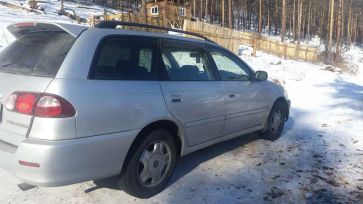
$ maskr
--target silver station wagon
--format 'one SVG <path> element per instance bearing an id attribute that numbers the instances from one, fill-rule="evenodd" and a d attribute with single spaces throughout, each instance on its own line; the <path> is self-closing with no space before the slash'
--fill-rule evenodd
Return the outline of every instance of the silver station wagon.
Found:
<path id="1" fill-rule="evenodd" d="M 274 140 L 280 136 L 289 114 L 290 101 L 282 87 L 267 80 L 267 73 L 262 71 L 255 72 L 237 56 L 200 35 L 194 35 L 205 39 L 190 38 L 162 33 L 137 31 L 117 28 L 125 26 L 124 22 L 106 21 L 100 23 L 94 28 L 82 26 L 58 23 L 25 22 L 11 25 L 7 28 L 17 39 L 0 53 L 0 167 L 8 171 L 25 183 L 36 186 L 62 186 L 90 180 L 101 179 L 118 175 L 120 187 L 131 195 L 142 198 L 147 198 L 161 192 L 167 185 L 173 173 L 178 158 L 192 152 L 229 139 L 253 132 L 257 132 L 264 138 Z M 134 25 L 141 27 L 151 28 L 146 25 Z M 192 33 L 177 31 L 191 36 Z"/>

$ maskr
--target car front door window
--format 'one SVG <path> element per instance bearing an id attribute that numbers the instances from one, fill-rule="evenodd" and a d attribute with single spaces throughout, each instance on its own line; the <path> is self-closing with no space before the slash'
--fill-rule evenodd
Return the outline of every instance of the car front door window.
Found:
<path id="1" fill-rule="evenodd" d="M 250 79 L 250 75 L 248 69 L 244 67 L 242 63 L 229 54 L 223 51 L 215 50 L 217 49 L 212 49 L 210 53 L 216 65 L 220 75 L 222 81 L 249 81 Z"/>

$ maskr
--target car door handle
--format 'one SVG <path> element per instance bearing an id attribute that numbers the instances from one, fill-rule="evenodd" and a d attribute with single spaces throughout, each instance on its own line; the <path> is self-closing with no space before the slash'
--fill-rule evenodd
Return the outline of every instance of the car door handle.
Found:
<path id="1" fill-rule="evenodd" d="M 229 94 L 228 97 L 230 98 L 234 98 L 238 95 L 236 94 Z"/>
<path id="2" fill-rule="evenodd" d="M 181 96 L 175 95 L 171 97 L 173 98 L 171 99 L 173 103 L 181 103 L 183 100 Z"/>

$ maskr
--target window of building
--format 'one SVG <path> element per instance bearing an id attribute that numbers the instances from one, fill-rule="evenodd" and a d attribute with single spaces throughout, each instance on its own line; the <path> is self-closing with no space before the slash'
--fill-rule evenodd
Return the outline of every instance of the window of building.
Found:
<path id="1" fill-rule="evenodd" d="M 185 16 L 185 8 L 181 8 L 183 7 L 179 8 L 179 16 Z"/>
<path id="2" fill-rule="evenodd" d="M 156 6 L 152 7 L 151 8 L 151 14 L 154 15 L 158 15 L 158 7 Z"/>

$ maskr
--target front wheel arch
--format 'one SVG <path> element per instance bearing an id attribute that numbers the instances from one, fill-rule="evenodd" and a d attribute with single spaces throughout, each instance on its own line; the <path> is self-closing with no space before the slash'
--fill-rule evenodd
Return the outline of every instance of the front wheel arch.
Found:
<path id="1" fill-rule="evenodd" d="M 266 119 L 265 118 L 265 123 L 264 127 L 261 131 L 262 133 L 266 131 L 268 128 L 268 119 L 273 107 L 278 103 L 284 104 L 283 105 L 284 109 L 285 121 L 287 121 L 289 117 L 289 106 L 287 100 L 283 97 L 278 97 L 273 104 L 270 109 Z"/>
<path id="2" fill-rule="evenodd" d="M 289 117 L 289 105 L 286 99 L 284 98 L 286 97 L 280 97 L 276 99 L 273 105 L 272 107 L 271 105 L 271 110 L 273 106 L 279 102 L 283 104 L 284 109 L 285 119 L 287 121 Z"/>

